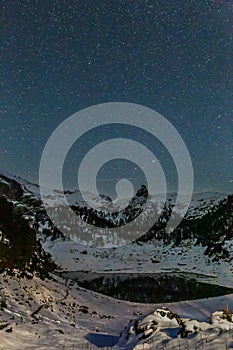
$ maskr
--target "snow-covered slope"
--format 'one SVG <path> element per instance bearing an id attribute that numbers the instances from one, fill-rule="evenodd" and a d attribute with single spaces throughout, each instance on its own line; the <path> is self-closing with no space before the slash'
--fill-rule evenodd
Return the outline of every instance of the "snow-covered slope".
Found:
<path id="1" fill-rule="evenodd" d="M 233 295 L 229 295 L 215 298 L 175 303 L 159 304 L 138 304 L 114 299 L 81 288 L 74 282 L 70 280 L 65 280 L 55 276 L 51 279 L 42 280 L 38 278 L 28 279 L 19 279 L 15 276 L 0 275 L 0 299 L 4 299 L 6 303 L 0 312 L 0 334 L 1 338 L 0 349 L 6 350 L 85 349 L 97 349 L 96 345 L 101 346 L 115 345 L 114 349 L 162 349 L 166 343 L 166 349 L 196 349 L 200 348 L 212 350 L 230 349 L 232 345 L 232 330 L 232 323 L 223 318 L 222 309 L 233 308 Z M 165 305 L 171 312 L 164 310 Z M 186 338 L 181 334 L 187 332 Z M 212 315 L 212 324 L 209 323 Z M 173 316 L 174 312 L 177 316 Z"/>
<path id="2" fill-rule="evenodd" d="M 85 246 L 65 237 L 61 238 L 46 236 L 44 229 L 50 229 L 48 222 L 40 220 L 36 228 L 44 249 L 51 254 L 59 268 L 56 273 L 43 280 L 35 276 L 20 278 L 15 275 L 0 274 L 0 349 L 6 350 L 53 349 L 81 349 L 92 344 L 94 349 L 98 346 L 114 345 L 114 349 L 172 349 L 202 349 L 216 350 L 232 348 L 232 321 L 222 313 L 222 309 L 233 309 L 233 294 L 218 297 L 173 303 L 172 302 L 149 304 L 130 302 L 112 298 L 83 288 L 68 273 L 78 271 L 90 276 L 90 272 L 113 273 L 168 273 L 195 273 L 202 282 L 233 288 L 233 242 L 224 238 L 223 245 L 230 255 L 226 258 L 207 255 L 205 246 L 195 238 L 184 239 L 177 245 L 172 242 L 165 243 L 161 240 L 154 238 L 147 242 L 139 242 L 116 247 L 97 248 Z M 37 214 L 42 212 L 38 186 L 10 174 L 2 173 L 0 177 L 0 189 L 27 217 L 32 224 Z M 225 195 L 224 194 L 194 194 L 187 219 L 199 218 L 218 204 Z M 66 193 L 72 203 L 80 203 L 79 191 Z M 52 189 L 48 199 L 56 207 L 56 199 L 60 194 Z M 102 198 L 91 198 L 106 207 L 107 201 Z M 63 278 L 57 274 L 65 271 L 70 278 Z M 175 194 L 171 194 L 170 205 L 174 202 Z M 187 338 L 181 335 L 187 331 Z M 142 293 L 139 288 L 138 295 Z M 178 317 L 173 317 L 174 312 Z M 151 202 L 156 200 L 152 197 Z"/>

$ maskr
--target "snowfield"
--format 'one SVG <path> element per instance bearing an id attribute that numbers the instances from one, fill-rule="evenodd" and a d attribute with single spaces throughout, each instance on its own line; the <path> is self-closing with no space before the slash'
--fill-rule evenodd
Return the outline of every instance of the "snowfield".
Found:
<path id="1" fill-rule="evenodd" d="M 205 248 L 199 245 L 195 245 L 189 240 L 183 242 L 181 246 L 176 247 L 172 244 L 166 246 L 160 241 L 154 241 L 143 243 L 136 243 L 115 248 L 106 249 L 83 246 L 70 239 L 59 239 L 53 242 L 42 239 L 43 248 L 51 254 L 63 271 L 84 271 L 107 272 L 138 272 L 142 273 L 167 272 L 190 272 L 202 275 L 202 280 L 204 281 L 226 286 L 233 287 L 233 264 L 223 260 L 215 261 L 204 254 Z M 228 248 L 231 252 L 231 261 L 233 261 L 233 241 L 227 242 Z M 84 250 L 86 254 L 82 254 Z"/>
<path id="2" fill-rule="evenodd" d="M 159 304 L 153 304 L 133 303 L 108 297 L 82 288 L 74 281 L 54 275 L 49 279 L 42 280 L 36 277 L 19 279 L 15 276 L 8 276 L 0 275 L 1 285 L 0 294 L 6 301 L 6 307 L 0 311 L 0 332 L 1 338 L 0 349 L 8 350 L 15 349 L 81 349 L 91 343 L 94 349 L 98 346 L 114 346 L 114 349 L 207 349 L 216 350 L 233 348 L 233 322 L 224 318 L 221 309 L 233 309 L 233 294 L 219 297 L 173 303 Z M 84 247 L 68 239 L 64 240 L 60 239 L 52 242 L 48 239 L 43 242 L 44 249 L 50 252 L 62 271 L 121 271 L 122 273 L 130 271 L 150 272 L 159 271 L 192 271 L 195 266 L 195 271 L 202 274 L 201 279 L 210 282 L 233 287 L 232 265 L 224 261 L 211 263 L 203 253 L 202 248 L 197 246 L 195 252 L 184 245 L 169 252 L 169 246 L 165 250 L 161 246 L 150 243 L 139 245 L 134 245 L 108 249 L 100 249 Z M 156 255 L 159 262 L 153 264 L 150 259 Z M 186 337 L 181 336 L 186 332 Z"/>
<path id="3" fill-rule="evenodd" d="M 41 280 L 37 278 L 20 280 L 15 277 L 1 275 L 1 293 L 6 299 L 6 307 L 0 313 L 1 317 L 0 328 L 1 339 L 0 348 L 5 350 L 18 349 L 83 349 L 85 344 L 92 343 L 94 350 L 94 345 L 104 346 L 115 345 L 115 349 L 161 349 L 166 345 L 166 349 L 194 349 L 200 348 L 217 350 L 231 348 L 233 344 L 233 323 L 222 316 L 223 314 L 220 310 L 231 306 L 233 302 L 233 295 L 229 295 L 215 298 L 166 304 L 167 309 L 163 309 L 163 305 L 141 304 L 131 303 L 110 298 L 81 288 L 73 281 L 66 281 L 54 275 L 52 280 Z M 187 338 L 182 338 L 181 334 L 187 331 Z M 212 324 L 209 323 L 212 316 Z"/>

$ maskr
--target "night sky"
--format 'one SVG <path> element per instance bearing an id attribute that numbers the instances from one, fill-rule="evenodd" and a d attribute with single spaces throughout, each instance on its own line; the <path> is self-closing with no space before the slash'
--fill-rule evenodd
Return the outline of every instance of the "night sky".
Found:
<path id="1" fill-rule="evenodd" d="M 192 158 L 195 176 L 195 191 L 210 191 L 233 192 L 233 127 L 232 123 L 233 97 L 233 4 L 231 0 L 162 0 L 158 1 L 146 0 L 125 1 L 119 0 L 102 1 L 84 0 L 50 0 L 1 0 L 1 87 L 0 168 L 38 183 L 38 173 L 41 154 L 48 138 L 55 128 L 70 115 L 86 107 L 101 103 L 118 101 L 135 103 L 143 105 L 158 111 L 174 125 L 184 139 Z M 117 135 L 127 137 L 128 128 L 94 130 L 94 131 L 75 144 L 68 156 L 64 168 L 64 182 L 67 187 L 75 188 L 77 167 L 84 154 L 97 142 Z M 174 165 L 165 150 L 146 134 L 136 131 L 135 139 L 151 148 L 160 160 L 167 176 L 170 190 L 175 190 L 176 180 Z M 100 179 L 119 177 L 136 178 L 138 169 L 130 163 L 126 164 L 122 162 L 110 164 L 101 170 Z"/>

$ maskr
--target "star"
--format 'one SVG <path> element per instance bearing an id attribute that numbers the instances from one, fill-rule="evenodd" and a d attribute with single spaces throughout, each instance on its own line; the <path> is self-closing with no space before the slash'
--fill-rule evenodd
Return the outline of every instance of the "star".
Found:
<path id="1" fill-rule="evenodd" d="M 230 192 L 229 178 L 232 174 L 232 136 L 231 132 L 233 91 L 232 63 L 233 59 L 232 40 L 232 5 L 230 1 L 142 1 L 128 2 L 124 0 L 108 2 L 74 1 L 69 2 L 54 0 L 45 6 L 39 1 L 26 1 L 14 2 L 3 0 L 1 43 L 1 121 L 1 167 L 34 182 L 38 182 L 38 173 L 41 155 L 46 142 L 56 127 L 72 114 L 86 107 L 101 103 L 121 101 L 134 103 L 149 107 L 159 112 L 173 124 L 183 139 L 192 158 L 195 175 L 195 182 L 198 189 L 205 188 L 215 191 Z M 176 190 L 176 171 L 173 161 L 166 148 L 148 134 L 133 129 L 116 126 L 112 128 L 102 128 L 86 135 L 72 147 L 65 163 L 64 178 L 67 188 L 76 186 L 76 169 L 87 152 L 99 142 L 115 137 L 122 137 L 134 139 L 151 150 L 160 162 L 166 176 L 169 189 Z M 127 176 L 133 171 L 137 184 L 145 180 L 138 167 L 125 163 L 105 167 L 105 177 L 112 178 L 113 171 L 116 177 Z"/>

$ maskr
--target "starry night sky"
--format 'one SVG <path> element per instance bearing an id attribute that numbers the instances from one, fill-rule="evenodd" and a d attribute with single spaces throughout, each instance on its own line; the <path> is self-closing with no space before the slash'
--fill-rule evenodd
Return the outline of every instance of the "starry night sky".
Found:
<path id="1" fill-rule="evenodd" d="M 1 109 L 0 140 L 1 156 L 0 168 L 37 182 L 40 157 L 46 142 L 53 130 L 67 117 L 83 108 L 104 102 L 119 101 L 141 104 L 157 111 L 173 123 L 183 138 L 191 154 L 195 175 L 195 191 L 212 191 L 233 192 L 233 128 L 232 124 L 233 96 L 233 4 L 231 0 L 172 0 L 168 1 L 138 0 L 133 1 L 113 0 L 109 1 L 75 0 L 2 0 L 1 5 Z M 126 137 L 129 130 L 109 128 L 95 131 L 77 143 L 67 157 L 64 182 L 67 187 L 75 187 L 76 175 L 74 171 L 85 152 L 97 142 L 112 137 L 117 133 Z M 174 190 L 175 183 L 174 166 L 166 152 L 147 135 L 135 131 L 135 138 L 152 149 L 161 160 L 168 177 L 169 189 Z M 130 164 L 111 164 L 99 175 L 102 179 L 120 175 L 136 178 L 137 169 Z"/>

